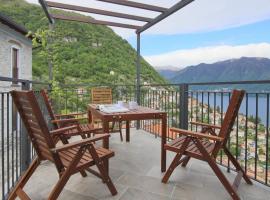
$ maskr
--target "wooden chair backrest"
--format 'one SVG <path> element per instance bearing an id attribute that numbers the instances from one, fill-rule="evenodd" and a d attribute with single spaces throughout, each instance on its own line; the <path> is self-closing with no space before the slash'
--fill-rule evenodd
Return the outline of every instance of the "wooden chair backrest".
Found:
<path id="1" fill-rule="evenodd" d="M 230 132 L 232 131 L 234 123 L 241 105 L 241 103 L 245 94 L 245 91 L 243 90 L 233 90 L 229 105 L 227 110 L 220 130 L 219 137 L 220 137 L 224 138 L 223 145 L 225 145 L 227 141 L 230 136 Z"/>
<path id="2" fill-rule="evenodd" d="M 49 98 L 48 91 L 44 89 L 42 89 L 41 92 L 41 94 L 43 98 L 45 104 L 51 119 L 52 120 L 56 120 L 55 114 L 51 99 Z M 53 125 L 55 129 L 60 128 L 57 123 L 53 123 Z"/>
<path id="3" fill-rule="evenodd" d="M 57 170 L 61 170 L 63 166 L 58 155 L 59 154 L 54 154 L 49 150 L 56 147 L 51 136 L 50 135 L 49 130 L 39 106 L 37 100 L 33 91 L 10 91 L 11 95 L 13 99 L 15 105 L 19 113 L 27 131 L 30 139 L 33 145 L 40 160 L 49 160 L 56 164 Z"/>
<path id="4" fill-rule="evenodd" d="M 91 95 L 92 99 L 91 103 L 94 104 L 112 104 L 112 92 L 111 88 L 106 88 L 100 87 L 98 88 L 92 88 L 91 91 Z"/>

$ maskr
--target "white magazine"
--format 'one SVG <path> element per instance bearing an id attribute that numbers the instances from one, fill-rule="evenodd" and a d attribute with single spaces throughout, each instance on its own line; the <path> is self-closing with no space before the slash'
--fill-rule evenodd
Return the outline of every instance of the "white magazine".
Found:
<path id="1" fill-rule="evenodd" d="M 121 106 L 117 104 L 113 104 L 109 105 L 99 105 L 98 107 L 100 111 L 107 113 L 115 113 L 124 112 L 128 112 L 129 110 L 128 108 Z"/>

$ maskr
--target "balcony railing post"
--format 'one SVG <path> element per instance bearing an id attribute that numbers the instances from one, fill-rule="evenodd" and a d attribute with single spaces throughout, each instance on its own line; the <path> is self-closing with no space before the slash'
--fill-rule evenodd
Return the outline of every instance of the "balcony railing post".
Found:
<path id="1" fill-rule="evenodd" d="M 28 166 L 30 165 L 31 159 L 31 149 L 30 140 L 29 142 L 27 131 L 24 125 L 25 124 L 22 124 L 21 137 L 21 171 L 23 171 L 27 170 Z M 30 82 L 28 81 L 24 82 L 22 82 L 22 90 L 30 90 Z"/>
<path id="2" fill-rule="evenodd" d="M 179 123 L 180 121 L 179 127 L 182 129 L 188 129 L 188 84 L 182 84 L 180 85 L 179 100 L 180 98 L 179 109 L 180 113 L 179 114 Z"/>

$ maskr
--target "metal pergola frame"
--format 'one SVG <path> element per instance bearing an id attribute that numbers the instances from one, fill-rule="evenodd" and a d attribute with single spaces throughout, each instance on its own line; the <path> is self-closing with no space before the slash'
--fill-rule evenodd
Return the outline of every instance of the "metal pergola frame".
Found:
<path id="1" fill-rule="evenodd" d="M 141 78 L 140 80 L 141 72 L 141 63 L 140 61 L 141 57 L 140 53 L 141 47 L 140 45 L 141 33 L 153 26 L 161 21 L 194 1 L 195 0 L 182 0 L 177 3 L 170 8 L 166 8 L 158 6 L 143 3 L 139 3 L 134 1 L 122 0 L 96 0 L 106 3 L 115 4 L 128 7 L 140 9 L 160 13 L 157 17 L 151 18 L 123 13 L 104 10 L 67 4 L 61 3 L 42 0 L 39 0 L 39 4 L 40 3 L 50 23 L 50 24 L 54 24 L 56 19 L 86 23 L 103 25 L 112 26 L 130 29 L 134 29 L 136 31 L 137 39 L 137 47 L 136 78 L 136 94 L 137 102 L 140 106 L 140 92 Z M 131 24 L 114 22 L 108 21 L 98 20 L 85 16 L 68 16 L 61 14 L 53 14 L 49 12 L 49 8 L 55 8 L 68 10 L 73 11 L 78 11 L 82 12 L 114 17 L 125 19 L 133 20 L 143 22 L 147 22 L 142 26 Z"/>

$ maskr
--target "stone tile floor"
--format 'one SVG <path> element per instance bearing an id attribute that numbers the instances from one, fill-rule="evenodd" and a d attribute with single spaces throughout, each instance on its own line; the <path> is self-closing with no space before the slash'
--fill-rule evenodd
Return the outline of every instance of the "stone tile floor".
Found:
<path id="1" fill-rule="evenodd" d="M 161 183 L 162 174 L 160 171 L 160 139 L 146 132 L 133 130 L 131 131 L 131 143 L 121 142 L 117 133 L 112 135 L 110 139 L 110 148 L 115 151 L 115 157 L 110 160 L 110 175 L 114 182 L 118 191 L 118 195 L 112 197 L 106 186 L 97 178 L 90 174 L 84 178 L 77 174 L 71 177 L 58 199 L 65 200 L 94 200 L 98 199 L 107 200 L 198 200 L 217 200 L 230 199 L 230 197 L 214 174 L 205 162 L 197 161 L 192 159 L 186 168 L 178 167 L 173 174 L 167 184 Z M 53 186 L 58 179 L 58 175 L 53 165 L 48 162 L 44 162 L 36 171 L 26 186 L 25 189 L 33 200 L 39 200 L 46 199 Z M 238 191 L 242 199 L 247 200 L 265 200 L 270 199 L 270 189 L 257 183 L 251 186 L 242 181 Z M 168 153 L 167 166 L 175 155 Z M 228 178 L 232 181 L 235 174 L 225 172 Z"/>

